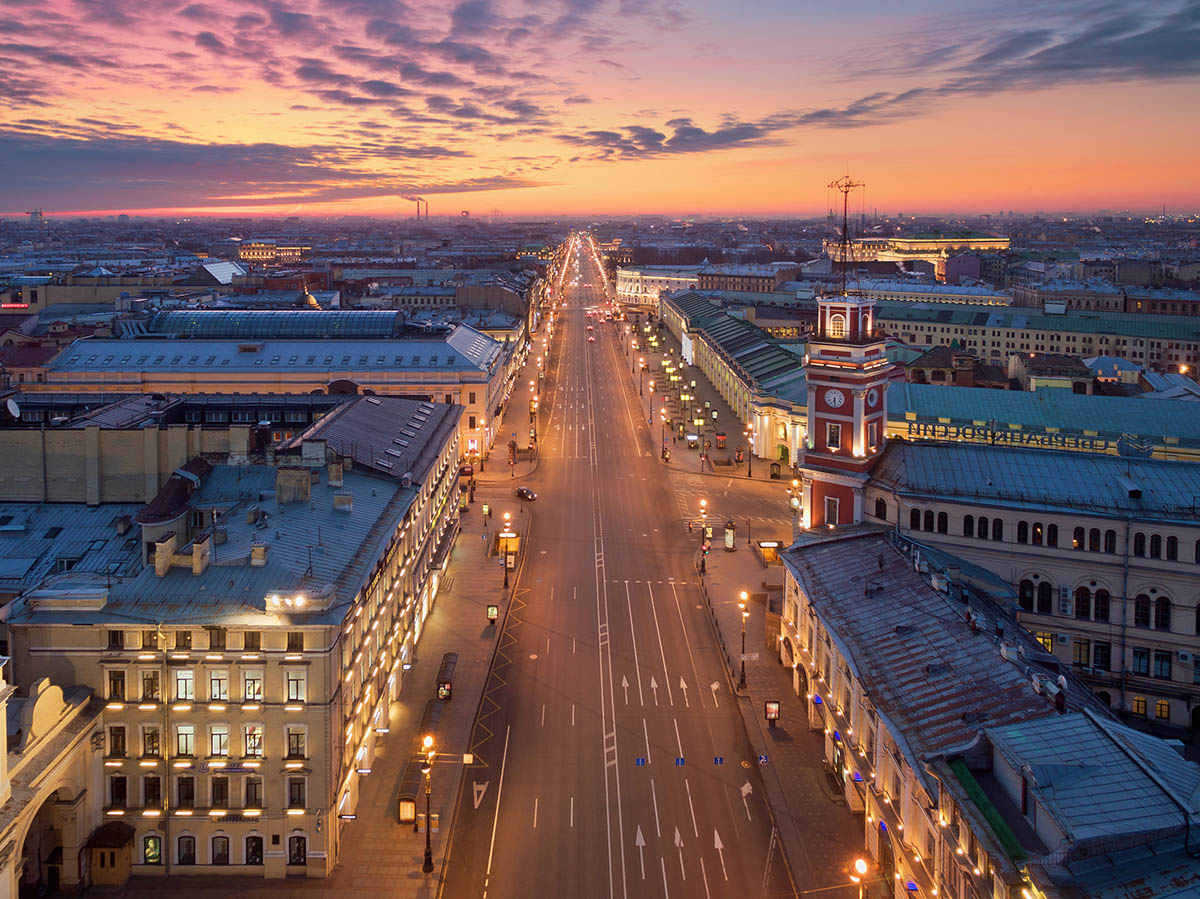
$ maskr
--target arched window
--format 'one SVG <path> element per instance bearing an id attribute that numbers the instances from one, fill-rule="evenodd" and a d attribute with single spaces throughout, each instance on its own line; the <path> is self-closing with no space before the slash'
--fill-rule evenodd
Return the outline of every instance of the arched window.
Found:
<path id="1" fill-rule="evenodd" d="M 1003 540 L 1003 520 L 999 518 L 993 518 L 992 525 L 992 535 L 991 539 L 998 542 Z"/>
<path id="2" fill-rule="evenodd" d="M 252 835 L 245 838 L 245 864 L 250 865 L 263 865 L 263 836 Z"/>
<path id="3" fill-rule="evenodd" d="M 932 532 L 935 530 L 935 517 L 932 510 L 925 510 L 923 514 L 923 528 L 925 531 Z"/>
<path id="4" fill-rule="evenodd" d="M 1102 588 L 1096 591 L 1093 598 L 1094 614 L 1094 620 L 1098 622 L 1108 622 L 1110 613 L 1110 593 L 1106 590 Z"/>
<path id="5" fill-rule="evenodd" d="M 921 514 L 919 509 L 914 508 L 910 512 L 910 529 L 918 531 L 921 529 Z"/>
<path id="6" fill-rule="evenodd" d="M 1160 596 L 1155 599 L 1154 608 L 1154 628 L 1160 630 L 1170 630 L 1171 616 L 1171 603 L 1168 597 Z"/>
<path id="7" fill-rule="evenodd" d="M 870 312 L 864 311 L 861 318 L 861 323 L 862 331 L 864 336 L 872 336 L 872 325 Z"/>
<path id="8" fill-rule="evenodd" d="M 1100 551 L 1101 547 L 1101 531 L 1097 528 L 1093 528 L 1089 530 L 1088 537 L 1088 550 L 1094 552 Z"/>
<path id="9" fill-rule="evenodd" d="M 1021 608 L 1026 611 L 1032 611 L 1034 606 L 1035 585 L 1030 579 L 1024 579 L 1019 582 L 1019 603 Z M 1197 622 L 1198 627 L 1197 632 L 1200 633 L 1200 609 L 1198 609 Z"/>
<path id="10" fill-rule="evenodd" d="M 887 518 L 887 505 L 885 500 L 881 498 L 877 498 L 875 505 L 875 517 L 886 522 Z"/>
<path id="11" fill-rule="evenodd" d="M 214 836 L 212 839 L 212 849 L 211 864 L 216 865 L 228 865 L 230 861 L 229 854 L 229 838 L 226 836 Z"/>
<path id="12" fill-rule="evenodd" d="M 162 837 L 155 835 L 148 835 L 143 838 L 143 863 L 147 865 L 158 865 L 162 864 L 162 857 L 161 853 L 162 845 Z"/>
<path id="13" fill-rule="evenodd" d="M 1073 539 L 1072 548 L 1076 550 L 1081 550 L 1085 549 L 1085 529 L 1081 527 L 1075 527 L 1073 533 Z"/>
<path id="14" fill-rule="evenodd" d="M 1047 526 L 1046 537 L 1046 545 L 1052 547 L 1058 547 L 1058 526 L 1055 524 L 1051 524 Z"/>
<path id="15" fill-rule="evenodd" d="M 1016 536 L 1017 542 L 1023 544 L 1028 542 L 1029 532 L 1029 527 L 1027 521 L 1020 521 L 1017 525 L 1017 534 Z"/>
<path id="16" fill-rule="evenodd" d="M 1149 554 L 1150 558 L 1157 559 L 1161 558 L 1162 552 L 1162 538 L 1160 534 L 1155 534 L 1150 537 L 1149 544 Z"/>
<path id="17" fill-rule="evenodd" d="M 1172 561 L 1178 560 L 1178 538 L 1174 536 L 1169 536 L 1166 541 L 1166 559 Z"/>
<path id="18" fill-rule="evenodd" d="M 1133 549 L 1133 555 L 1138 556 L 1145 556 L 1146 552 L 1146 539 L 1145 534 L 1139 532 L 1134 534 Z"/>
<path id="19" fill-rule="evenodd" d="M 1044 528 L 1042 522 L 1034 522 L 1031 531 L 1031 541 L 1033 545 L 1043 545 L 1044 539 Z"/>
<path id="20" fill-rule="evenodd" d="M 964 537 L 974 537 L 975 523 L 975 519 L 973 515 L 965 515 L 963 521 L 963 528 L 962 532 Z"/>
<path id="21" fill-rule="evenodd" d="M 1047 581 L 1043 581 L 1038 584 L 1037 591 L 1037 613 L 1043 615 L 1052 615 L 1052 610 L 1053 597 L 1054 587 Z"/>
<path id="22" fill-rule="evenodd" d="M 1116 552 L 1116 531 L 1111 529 L 1105 530 L 1104 539 L 1104 553 L 1115 554 Z"/>
<path id="23" fill-rule="evenodd" d="M 289 837 L 288 844 L 288 865 L 305 865 L 307 855 L 306 850 L 307 846 L 306 837 L 302 835 L 294 835 Z"/>
<path id="24" fill-rule="evenodd" d="M 1134 627 L 1149 628 L 1151 619 L 1151 607 L 1150 598 L 1144 594 L 1140 594 L 1135 598 L 1134 619 Z"/>
<path id="25" fill-rule="evenodd" d="M 1075 592 L 1075 617 L 1079 619 L 1089 620 L 1091 616 L 1091 592 L 1089 588 L 1085 586 L 1079 586 Z"/>
<path id="26" fill-rule="evenodd" d="M 977 525 L 977 535 L 979 539 L 988 539 L 989 533 L 989 519 L 985 516 L 980 516 Z"/>
<path id="27" fill-rule="evenodd" d="M 844 315 L 839 313 L 829 315 L 829 337 L 836 339 L 842 339 L 846 337 L 846 319 Z"/>
<path id="28" fill-rule="evenodd" d="M 937 533 L 944 534 L 948 533 L 948 515 L 945 511 L 937 513 Z"/>
<path id="29" fill-rule="evenodd" d="M 177 861 L 179 865 L 194 865 L 196 861 L 195 852 L 196 845 L 194 836 L 188 835 L 178 837 L 177 848 L 178 846 Z"/>

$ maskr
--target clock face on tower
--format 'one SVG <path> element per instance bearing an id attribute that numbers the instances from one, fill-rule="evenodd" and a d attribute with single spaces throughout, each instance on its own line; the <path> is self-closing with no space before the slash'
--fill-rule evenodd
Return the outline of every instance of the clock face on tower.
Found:
<path id="1" fill-rule="evenodd" d="M 831 408 L 839 408 L 845 403 L 845 394 L 840 390 L 835 388 L 831 388 L 825 391 L 824 396 L 825 403 Z"/>

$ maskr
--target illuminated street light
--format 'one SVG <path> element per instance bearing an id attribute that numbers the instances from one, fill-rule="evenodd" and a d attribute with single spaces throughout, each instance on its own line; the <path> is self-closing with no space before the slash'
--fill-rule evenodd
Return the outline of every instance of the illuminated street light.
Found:
<path id="1" fill-rule="evenodd" d="M 745 590 L 740 592 L 740 600 L 738 604 L 741 614 L 742 623 L 741 630 L 741 651 L 739 685 L 739 689 L 746 690 L 745 660 L 746 653 L 745 642 L 745 636 L 746 620 L 749 616 L 749 612 L 747 608 L 748 594 Z"/>
<path id="2" fill-rule="evenodd" d="M 426 834 L 426 842 L 422 869 L 424 873 L 430 873 L 434 870 L 431 846 L 431 777 L 432 767 L 435 755 L 433 736 L 427 734 L 423 739 L 422 745 L 425 753 L 425 761 L 421 769 L 426 778 L 426 791 L 427 807 L 425 824 Z"/>

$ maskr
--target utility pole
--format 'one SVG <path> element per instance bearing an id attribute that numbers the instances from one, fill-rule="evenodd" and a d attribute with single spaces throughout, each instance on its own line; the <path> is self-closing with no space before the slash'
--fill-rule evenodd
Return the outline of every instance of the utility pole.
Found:
<path id="1" fill-rule="evenodd" d="M 848 218 L 848 196 L 856 188 L 865 186 L 864 182 L 854 180 L 846 175 L 830 183 L 828 187 L 840 191 L 843 196 L 843 207 L 842 230 L 840 244 L 840 252 L 842 269 L 841 274 L 841 295 L 846 297 L 847 285 L 847 265 L 849 253 Z"/>

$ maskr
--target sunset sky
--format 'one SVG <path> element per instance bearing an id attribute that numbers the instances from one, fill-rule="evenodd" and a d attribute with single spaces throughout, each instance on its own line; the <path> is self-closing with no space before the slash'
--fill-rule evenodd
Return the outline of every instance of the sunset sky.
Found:
<path id="1" fill-rule="evenodd" d="M 229 0 L 0 0 L 0 215 L 42 207 L 50 214 L 411 214 L 413 194 L 427 198 L 432 214 L 474 214 L 816 214 L 826 208 L 826 183 L 847 171 L 867 183 L 862 205 L 890 212 L 1134 209 L 1200 210 L 1200 0 L 1009 0 L 1005 2 L 841 0 L 465 0 L 459 3 L 335 0 L 278 3 Z"/>

